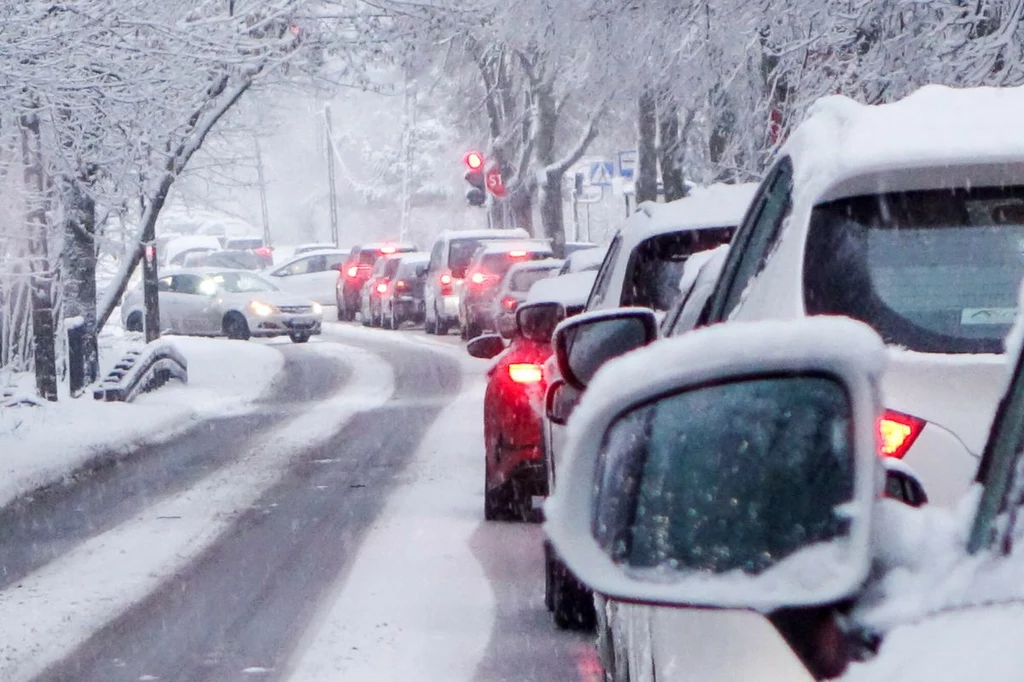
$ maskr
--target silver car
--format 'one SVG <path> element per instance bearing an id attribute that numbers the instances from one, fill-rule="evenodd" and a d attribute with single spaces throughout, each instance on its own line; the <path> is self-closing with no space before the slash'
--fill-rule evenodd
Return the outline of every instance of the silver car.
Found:
<path id="1" fill-rule="evenodd" d="M 171 333 L 225 337 L 244 340 L 254 336 L 262 337 L 289 336 L 294 343 L 305 343 L 313 335 L 321 333 L 322 309 L 320 304 L 294 294 L 281 291 L 267 279 L 248 271 L 212 268 L 186 268 L 159 278 L 159 305 L 163 330 Z M 121 314 L 124 327 L 131 331 L 142 331 L 144 317 L 143 294 L 141 286 L 127 294 L 122 304 Z"/>

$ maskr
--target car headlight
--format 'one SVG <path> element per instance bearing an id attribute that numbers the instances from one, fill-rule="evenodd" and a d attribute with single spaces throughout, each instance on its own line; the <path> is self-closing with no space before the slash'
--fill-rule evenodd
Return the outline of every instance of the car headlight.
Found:
<path id="1" fill-rule="evenodd" d="M 275 314 L 278 312 L 277 308 L 270 304 L 257 300 L 255 300 L 250 302 L 249 306 L 253 313 L 259 316 L 267 316 Z"/>
<path id="2" fill-rule="evenodd" d="M 323 310 L 322 305 L 316 302 L 313 302 L 312 307 L 312 312 L 317 315 L 322 314 Z"/>

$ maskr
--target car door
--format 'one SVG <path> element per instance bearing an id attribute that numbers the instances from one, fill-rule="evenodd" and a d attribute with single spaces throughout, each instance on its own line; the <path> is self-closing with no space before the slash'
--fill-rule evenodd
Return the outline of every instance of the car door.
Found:
<path id="1" fill-rule="evenodd" d="M 172 301 L 170 321 L 174 332 L 182 334 L 200 334 L 209 332 L 204 330 L 202 317 L 212 303 L 211 297 L 203 294 L 201 289 L 202 277 L 194 274 L 183 274 L 174 276 L 171 293 Z"/>
<path id="2" fill-rule="evenodd" d="M 326 257 L 321 254 L 315 254 L 298 259 L 275 271 L 271 274 L 275 282 L 281 289 L 322 302 L 333 302 L 332 287 L 335 278 L 331 278 L 325 287 L 324 277 L 326 265 Z"/>

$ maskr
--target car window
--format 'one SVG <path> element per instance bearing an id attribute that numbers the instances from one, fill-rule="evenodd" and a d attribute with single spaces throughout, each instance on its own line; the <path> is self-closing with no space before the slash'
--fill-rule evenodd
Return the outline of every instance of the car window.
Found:
<path id="1" fill-rule="evenodd" d="M 379 277 L 385 274 L 387 266 L 388 261 L 384 259 L 378 259 L 374 265 L 371 272 L 371 277 Z"/>
<path id="2" fill-rule="evenodd" d="M 384 275 L 385 276 L 390 278 L 394 277 L 398 270 L 401 261 L 397 258 L 390 258 L 385 262 Z"/>
<path id="3" fill-rule="evenodd" d="M 347 256 L 344 254 L 333 254 L 324 256 L 325 260 L 325 266 L 324 270 L 337 270 L 341 265 L 345 263 Z"/>
<path id="4" fill-rule="evenodd" d="M 230 293 L 242 293 L 268 291 L 278 291 L 277 287 L 268 281 L 254 274 L 243 272 L 224 272 L 213 275 L 209 278 L 216 283 L 221 290 Z"/>
<path id="5" fill-rule="evenodd" d="M 444 242 L 439 240 L 434 246 L 431 252 L 429 267 L 432 270 L 440 269 L 443 266 Z"/>
<path id="6" fill-rule="evenodd" d="M 207 267 L 225 267 L 249 270 L 257 270 L 262 267 L 262 263 L 259 257 L 252 252 L 234 250 L 236 251 L 222 251 L 209 253 L 203 260 L 203 265 Z"/>
<path id="7" fill-rule="evenodd" d="M 740 298 L 748 283 L 764 266 L 781 233 L 781 228 L 791 209 L 792 165 L 788 157 L 781 160 L 769 174 L 759 189 L 739 229 L 723 270 L 722 283 L 715 295 L 711 307 L 711 322 L 725 320 L 739 302 Z"/>
<path id="8" fill-rule="evenodd" d="M 358 262 L 362 265 L 372 265 L 376 263 L 380 255 L 378 251 L 374 250 L 361 251 L 358 258 Z"/>
<path id="9" fill-rule="evenodd" d="M 649 238 L 636 246 L 630 255 L 623 284 L 620 305 L 647 307 L 657 311 L 667 311 L 680 294 L 679 285 L 686 259 L 695 252 L 702 251 L 727 243 L 731 237 L 734 228 L 724 227 L 698 230 L 688 230 L 660 235 Z"/>
<path id="10" fill-rule="evenodd" d="M 527 292 L 533 284 L 552 275 L 552 269 L 527 269 L 515 272 L 511 277 L 509 283 L 510 291 Z"/>
<path id="11" fill-rule="evenodd" d="M 923 352 L 956 353 L 1003 352 L 1003 340 L 1016 317 L 1018 288 L 1024 273 L 1024 187 L 1007 187 L 903 192 L 849 198 L 814 207 L 804 260 L 804 297 L 808 314 L 848 315 L 872 325 L 888 343 Z"/>
<path id="12" fill-rule="evenodd" d="M 612 273 L 621 247 L 622 239 L 621 232 L 614 237 L 610 245 L 607 253 L 600 267 L 592 290 L 587 303 L 586 308 L 589 310 L 601 304 L 607 294 L 611 281 Z"/>
<path id="13" fill-rule="evenodd" d="M 481 245 L 481 240 L 473 238 L 452 239 L 449 246 L 448 267 L 454 272 L 459 272 L 464 271 L 471 261 L 474 254 Z"/>
<path id="14" fill-rule="evenodd" d="M 172 291 L 172 277 L 163 277 L 158 280 L 158 291 Z"/>
<path id="15" fill-rule="evenodd" d="M 189 294 L 200 294 L 200 285 L 202 278 L 196 275 L 186 274 L 174 275 L 171 286 L 174 293 Z"/>

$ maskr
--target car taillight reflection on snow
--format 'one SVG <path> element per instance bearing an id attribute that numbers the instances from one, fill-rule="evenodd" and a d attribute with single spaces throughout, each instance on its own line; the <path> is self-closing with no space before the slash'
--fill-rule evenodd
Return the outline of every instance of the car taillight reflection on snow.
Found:
<path id="1" fill-rule="evenodd" d="M 910 448 L 924 427 L 925 422 L 919 418 L 890 410 L 887 410 L 878 421 L 879 455 L 901 459 Z"/>

